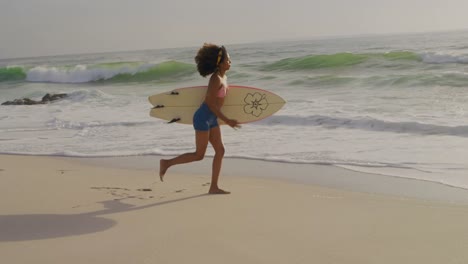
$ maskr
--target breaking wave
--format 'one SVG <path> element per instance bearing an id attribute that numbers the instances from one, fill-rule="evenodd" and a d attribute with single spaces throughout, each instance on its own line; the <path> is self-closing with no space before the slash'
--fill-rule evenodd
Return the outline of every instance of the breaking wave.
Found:
<path id="1" fill-rule="evenodd" d="M 418 53 L 407 51 L 391 51 L 393 52 L 364 54 L 356 53 L 341 53 L 321 55 L 310 55 L 299 57 L 286 58 L 263 66 L 262 70 L 267 71 L 278 71 L 285 70 L 289 71 L 298 70 L 309 70 L 329 68 L 348 67 L 359 65 L 365 62 L 374 62 L 370 67 L 376 67 L 380 66 L 387 67 L 393 63 L 396 65 L 406 62 L 418 62 L 428 64 L 468 64 L 468 55 L 456 55 L 432 53 Z"/>
<path id="2" fill-rule="evenodd" d="M 53 83 L 77 83 L 100 82 L 114 82 L 118 83 L 135 82 L 168 81 L 196 73 L 196 69 L 194 65 L 175 61 L 167 61 L 157 64 L 153 64 L 134 62 L 120 62 L 91 65 L 60 66 L 38 66 L 29 68 L 17 66 L 13 67 L 0 68 L 0 82 L 13 81 L 44 82 Z"/>

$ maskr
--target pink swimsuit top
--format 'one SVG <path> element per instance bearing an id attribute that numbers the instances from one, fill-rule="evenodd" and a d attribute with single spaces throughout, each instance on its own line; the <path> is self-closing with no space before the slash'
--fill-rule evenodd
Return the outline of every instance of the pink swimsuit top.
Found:
<path id="1" fill-rule="evenodd" d="M 222 84 L 220 88 L 219 89 L 217 96 L 217 97 L 222 98 L 224 98 L 226 96 L 228 89 L 229 91 L 229 86 Z"/>

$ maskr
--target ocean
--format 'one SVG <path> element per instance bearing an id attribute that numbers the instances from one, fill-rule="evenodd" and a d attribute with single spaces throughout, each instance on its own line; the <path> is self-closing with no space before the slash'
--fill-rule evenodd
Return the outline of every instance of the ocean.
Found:
<path id="1" fill-rule="evenodd" d="M 291 163 L 324 164 L 360 171 L 436 182 L 468 189 L 468 31 L 450 32 L 322 38 L 307 40 L 226 45 L 233 61 L 227 80 L 232 84 L 257 87 L 273 91 L 287 100 L 286 106 L 273 116 L 259 122 L 246 124 L 239 131 L 222 126 L 226 157 L 234 157 Z M 151 106 L 147 99 L 149 95 L 187 86 L 206 85 L 209 80 L 197 74 L 194 57 L 199 47 L 57 56 L 0 60 L 0 103 L 24 97 L 39 100 L 47 93 L 67 93 L 70 97 L 45 105 L 23 106 L 0 106 L 0 153 L 8 154 L 101 157 L 155 155 L 175 155 L 194 150 L 194 131 L 190 125 L 169 124 L 149 116 Z M 212 157 L 213 151 L 209 148 L 207 155 Z"/>

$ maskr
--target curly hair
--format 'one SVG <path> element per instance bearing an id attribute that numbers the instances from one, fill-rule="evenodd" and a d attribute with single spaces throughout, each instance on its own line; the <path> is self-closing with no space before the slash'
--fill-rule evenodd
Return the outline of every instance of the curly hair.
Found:
<path id="1" fill-rule="evenodd" d="M 197 65 L 197 69 L 201 76 L 205 77 L 215 72 L 218 67 L 219 62 L 223 61 L 226 55 L 226 49 L 222 46 L 218 46 L 214 44 L 209 43 L 205 43 L 199 50 L 195 58 L 195 61 Z M 218 63 L 218 59 L 219 53 L 221 56 Z"/>

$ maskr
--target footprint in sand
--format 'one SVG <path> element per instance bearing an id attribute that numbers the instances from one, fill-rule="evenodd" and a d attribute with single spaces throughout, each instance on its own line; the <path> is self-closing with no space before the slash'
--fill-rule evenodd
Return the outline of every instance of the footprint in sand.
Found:
<path id="1" fill-rule="evenodd" d="M 212 183 L 208 182 L 203 184 L 201 185 L 203 186 L 208 186 Z"/>
<path id="2" fill-rule="evenodd" d="M 150 192 L 153 190 L 149 188 L 140 188 L 142 189 L 137 189 L 137 191 L 146 192 Z"/>
<path id="3" fill-rule="evenodd" d="M 91 189 L 104 190 L 118 190 L 131 191 L 131 190 L 126 188 L 112 187 L 91 187 Z"/>
<path id="4" fill-rule="evenodd" d="M 113 187 L 91 187 L 91 189 L 108 191 L 107 193 L 114 197 L 116 197 L 116 200 L 127 199 L 138 199 L 142 200 L 154 198 L 154 196 L 137 195 L 132 193 L 133 191 L 144 192 L 152 192 L 152 189 L 148 188 L 142 188 L 134 190 L 128 189 L 129 188 Z"/>
<path id="5" fill-rule="evenodd" d="M 177 190 L 174 192 L 179 193 L 180 193 L 186 190 L 187 189 L 179 189 L 181 190 Z"/>

